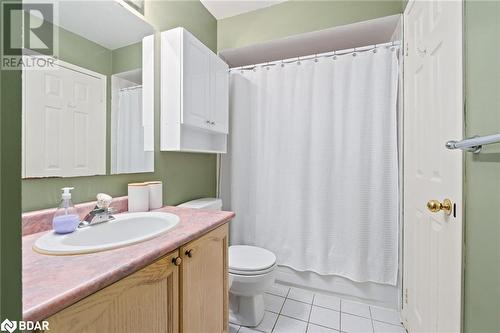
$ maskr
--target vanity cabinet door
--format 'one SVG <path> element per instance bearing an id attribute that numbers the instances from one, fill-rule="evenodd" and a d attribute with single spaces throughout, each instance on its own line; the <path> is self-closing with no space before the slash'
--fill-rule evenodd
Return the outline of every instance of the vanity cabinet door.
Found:
<path id="1" fill-rule="evenodd" d="M 178 333 L 178 282 L 179 267 L 171 261 L 179 255 L 177 250 L 133 274 L 97 292 L 47 319 L 49 323 L 50 333 L 58 332 L 67 333 L 93 332 L 120 333 L 159 332 Z"/>
<path id="2" fill-rule="evenodd" d="M 182 258 L 182 263 L 180 273 L 180 314 L 180 325 L 182 333 L 215 333 L 228 331 L 228 225 L 226 224 L 180 248 L 180 254 Z"/>

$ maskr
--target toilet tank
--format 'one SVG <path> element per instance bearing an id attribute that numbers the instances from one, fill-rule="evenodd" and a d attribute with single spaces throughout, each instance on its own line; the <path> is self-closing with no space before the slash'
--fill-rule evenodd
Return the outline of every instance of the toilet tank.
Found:
<path id="1" fill-rule="evenodd" d="M 186 202 L 179 205 L 177 206 L 180 207 L 188 208 L 201 209 L 214 210 L 218 210 L 218 211 L 222 209 L 222 200 L 219 198 L 202 198 L 198 199 Z"/>

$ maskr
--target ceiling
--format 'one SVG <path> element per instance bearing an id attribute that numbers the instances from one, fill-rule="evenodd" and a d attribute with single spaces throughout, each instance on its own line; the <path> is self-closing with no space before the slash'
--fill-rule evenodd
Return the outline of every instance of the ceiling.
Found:
<path id="1" fill-rule="evenodd" d="M 80 35 L 105 47 L 112 50 L 142 41 L 143 37 L 154 33 L 153 27 L 139 17 L 133 10 L 129 10 L 123 6 L 120 2 L 114 1 L 59 1 L 59 25 L 64 28 L 70 31 Z"/>
<path id="2" fill-rule="evenodd" d="M 250 0 L 246 1 L 238 0 L 200 0 L 207 9 L 217 20 L 237 15 L 244 13 L 253 11 L 258 9 L 268 7 L 287 0 Z"/>
<path id="3" fill-rule="evenodd" d="M 130 9 L 128 5 L 122 1 L 99 1 L 77 0 L 29 0 L 30 3 L 34 2 L 51 3 L 55 5 L 55 14 L 52 22 L 56 25 L 98 44 L 108 49 L 112 50 L 133 44 L 142 41 L 143 37 L 154 33 L 153 27 L 143 19 L 134 9 Z"/>

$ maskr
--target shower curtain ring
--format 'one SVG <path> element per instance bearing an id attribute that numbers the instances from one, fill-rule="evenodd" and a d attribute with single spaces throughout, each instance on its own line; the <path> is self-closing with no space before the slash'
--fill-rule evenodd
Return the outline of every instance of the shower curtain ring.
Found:
<path id="1" fill-rule="evenodd" d="M 335 60 L 337 59 L 336 51 L 333 51 L 333 55 L 332 59 Z"/>
<path id="2" fill-rule="evenodd" d="M 353 57 L 356 57 L 357 56 L 356 52 L 356 48 L 354 48 L 353 52 L 352 56 L 353 54 Z"/>
<path id="3" fill-rule="evenodd" d="M 297 65 L 300 65 L 301 64 L 300 59 L 300 57 L 297 57 Z"/>

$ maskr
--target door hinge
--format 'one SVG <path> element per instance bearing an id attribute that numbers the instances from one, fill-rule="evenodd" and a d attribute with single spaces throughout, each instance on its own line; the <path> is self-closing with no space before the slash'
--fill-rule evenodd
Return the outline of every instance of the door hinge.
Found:
<path id="1" fill-rule="evenodd" d="M 408 304 L 408 288 L 405 288 L 405 303 Z"/>
<path id="2" fill-rule="evenodd" d="M 407 41 L 405 47 L 405 53 L 404 51 L 406 57 L 407 55 L 408 57 L 409 51 L 409 46 Z"/>

